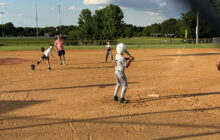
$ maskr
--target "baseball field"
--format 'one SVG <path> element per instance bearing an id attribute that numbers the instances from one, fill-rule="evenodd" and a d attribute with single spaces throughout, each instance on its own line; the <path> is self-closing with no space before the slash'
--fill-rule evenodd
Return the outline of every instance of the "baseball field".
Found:
<path id="1" fill-rule="evenodd" d="M 105 59 L 105 50 L 99 49 L 66 50 L 66 66 L 60 65 L 58 57 L 50 58 L 52 70 L 48 71 L 46 62 L 42 62 L 35 70 L 30 70 L 30 64 L 35 64 L 41 56 L 40 50 L 12 51 L 0 51 L 0 139 L 5 140 L 37 140 L 41 139 L 54 140 L 68 139 L 85 140 L 101 140 L 154 139 L 160 140 L 171 139 L 185 139 L 220 140 L 220 104 L 219 100 L 220 90 L 220 73 L 216 67 L 216 62 L 220 55 L 220 50 L 217 48 L 189 48 L 177 47 L 173 49 L 130 49 L 129 51 L 135 58 L 130 67 L 126 71 L 128 82 L 128 89 L 125 96 L 129 103 L 125 104 L 121 104 L 113 101 L 113 94 L 115 86 L 114 67 L 114 63 L 104 63 Z M 115 57 L 115 51 L 113 53 Z"/>

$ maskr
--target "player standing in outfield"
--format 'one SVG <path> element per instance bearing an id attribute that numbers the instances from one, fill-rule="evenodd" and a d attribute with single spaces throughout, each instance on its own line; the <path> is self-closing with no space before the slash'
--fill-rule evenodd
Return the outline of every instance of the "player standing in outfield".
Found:
<path id="1" fill-rule="evenodd" d="M 65 56 L 64 43 L 59 34 L 57 37 L 57 39 L 54 44 L 55 48 L 57 51 L 58 55 L 60 59 L 60 65 L 63 65 L 61 64 L 65 65 L 66 64 L 65 61 Z M 62 58 L 63 56 L 63 60 Z"/>
<path id="2" fill-rule="evenodd" d="M 107 50 L 106 55 L 106 62 L 107 64 L 107 60 L 110 53 L 112 61 L 113 63 L 113 58 L 112 49 L 113 49 L 111 45 L 110 46 L 110 42 L 107 42 L 107 45 L 105 46 L 106 48 L 106 52 Z"/>
<path id="3" fill-rule="evenodd" d="M 119 101 L 121 103 L 127 103 L 127 100 L 124 98 L 127 87 L 127 79 L 124 71 L 126 70 L 124 69 L 129 67 L 131 62 L 132 62 L 133 59 L 134 61 L 134 57 L 131 56 L 126 49 L 126 48 L 125 44 L 121 43 L 119 45 L 118 43 L 116 50 L 117 52 L 115 60 L 115 72 L 116 82 L 117 84 L 115 88 L 114 97 L 114 101 Z M 123 87 L 121 93 L 120 99 L 118 99 L 118 92 L 121 85 L 121 83 Z M 131 58 L 125 58 L 123 55 L 126 51 L 128 53 L 130 57 Z M 126 64 L 126 60 L 129 60 L 128 64 L 127 62 Z"/>
<path id="4" fill-rule="evenodd" d="M 49 60 L 49 56 L 52 55 L 54 59 L 54 56 L 52 54 L 53 45 L 51 43 L 50 46 L 45 52 L 45 50 L 42 46 L 41 50 L 43 53 L 42 57 L 40 59 L 37 63 L 38 66 L 42 60 L 46 60 L 48 64 L 48 69 L 51 70 L 50 61 Z"/>

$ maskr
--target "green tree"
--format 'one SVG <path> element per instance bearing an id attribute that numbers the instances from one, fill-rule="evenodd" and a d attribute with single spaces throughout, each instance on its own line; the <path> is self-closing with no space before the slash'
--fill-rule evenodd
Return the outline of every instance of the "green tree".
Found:
<path id="1" fill-rule="evenodd" d="M 154 23 L 156 24 L 152 24 L 150 27 L 150 30 L 152 34 L 157 34 L 161 32 L 161 25 L 157 23 Z"/>
<path id="2" fill-rule="evenodd" d="M 80 31 L 77 29 L 75 29 L 71 31 L 68 33 L 68 35 L 67 39 L 70 40 L 78 40 L 79 39 Z"/>
<path id="3" fill-rule="evenodd" d="M 214 0 L 214 5 L 219 11 L 220 9 L 220 0 Z"/>
<path id="4" fill-rule="evenodd" d="M 182 34 L 184 34 L 184 30 L 186 29 L 188 30 L 188 34 L 190 38 L 195 38 L 196 34 L 197 18 L 197 11 L 195 10 L 190 10 L 188 13 L 184 14 L 182 14 L 181 18 L 181 22 L 183 23 L 180 23 L 182 27 L 179 29 L 182 30 L 181 36 L 185 36 Z M 206 21 L 204 17 L 200 14 L 199 19 L 199 37 L 201 37 L 206 38 L 215 36 L 214 30 L 212 25 L 208 22 Z"/>
<path id="5" fill-rule="evenodd" d="M 129 38 L 133 36 L 133 25 L 130 24 L 126 25 L 128 24 L 123 24 L 122 28 L 123 30 L 121 33 L 121 37 L 125 37 Z"/>
<path id="6" fill-rule="evenodd" d="M 22 27 L 17 27 L 16 30 L 16 36 L 24 36 L 24 28 Z"/>
<path id="7" fill-rule="evenodd" d="M 93 23 L 94 35 L 94 39 L 99 40 L 105 39 L 103 37 L 104 22 L 103 18 L 104 14 L 104 10 L 100 9 L 102 10 L 96 10 L 94 15 L 93 18 Z"/>
<path id="8" fill-rule="evenodd" d="M 93 22 L 91 12 L 89 9 L 86 9 L 82 10 L 80 15 L 78 19 L 79 29 L 80 35 L 79 33 L 79 38 L 82 39 L 92 39 L 93 37 Z"/>
<path id="9" fill-rule="evenodd" d="M 149 26 L 146 27 L 145 26 L 142 32 L 142 35 L 145 36 L 151 36 L 149 35 L 153 32 L 151 32 L 151 27 Z"/>
<path id="10" fill-rule="evenodd" d="M 24 36 L 36 36 L 36 30 L 33 28 L 29 27 L 25 27 L 24 30 Z"/>
<path id="11" fill-rule="evenodd" d="M 16 28 L 14 27 L 13 23 L 9 22 L 4 25 L 4 30 L 5 36 L 14 36 L 16 32 Z"/>
<path id="12" fill-rule="evenodd" d="M 178 28 L 177 20 L 173 18 L 169 18 L 171 19 L 165 20 L 165 21 L 161 23 L 161 35 L 165 36 L 163 35 L 167 34 L 177 34 Z"/>
<path id="13" fill-rule="evenodd" d="M 48 33 L 49 35 L 49 36 L 53 37 L 58 34 L 59 34 L 59 27 L 45 27 L 44 29 L 44 33 Z"/>
<path id="14" fill-rule="evenodd" d="M 122 11 L 119 6 L 110 4 L 110 5 L 103 9 L 102 9 L 104 14 L 103 19 L 103 26 L 104 24 L 103 33 L 103 39 L 115 39 L 121 36 L 121 33 L 123 25 L 123 21 L 124 15 Z"/>

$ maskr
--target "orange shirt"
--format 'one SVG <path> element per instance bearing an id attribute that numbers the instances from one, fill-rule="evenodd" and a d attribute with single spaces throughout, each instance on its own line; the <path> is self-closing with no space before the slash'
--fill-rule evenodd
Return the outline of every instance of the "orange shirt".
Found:
<path id="1" fill-rule="evenodd" d="M 57 39 L 55 42 L 54 46 L 57 46 L 58 50 L 64 50 L 64 42 L 61 40 Z"/>

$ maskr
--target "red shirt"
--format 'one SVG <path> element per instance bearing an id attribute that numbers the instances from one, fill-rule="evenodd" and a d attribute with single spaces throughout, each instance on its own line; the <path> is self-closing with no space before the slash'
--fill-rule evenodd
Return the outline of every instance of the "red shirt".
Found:
<path id="1" fill-rule="evenodd" d="M 61 40 L 57 39 L 55 42 L 54 46 L 57 46 L 58 50 L 64 50 L 64 42 L 60 39 Z"/>

